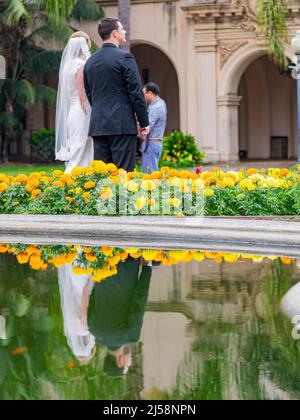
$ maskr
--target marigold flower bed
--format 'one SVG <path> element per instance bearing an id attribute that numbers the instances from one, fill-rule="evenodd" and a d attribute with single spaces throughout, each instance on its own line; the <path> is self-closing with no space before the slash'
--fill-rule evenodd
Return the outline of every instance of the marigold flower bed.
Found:
<path id="1" fill-rule="evenodd" d="M 146 175 L 136 172 L 127 173 L 123 170 L 119 170 L 114 164 L 105 164 L 100 161 L 94 161 L 88 168 L 75 168 L 71 174 L 65 174 L 61 171 L 53 171 L 52 176 L 48 176 L 43 172 L 33 173 L 28 176 L 20 173 L 17 177 L 0 174 L 0 214 L 35 214 L 58 215 L 76 214 L 87 215 L 173 215 L 182 216 L 186 215 L 225 216 L 257 216 L 300 215 L 300 177 L 299 170 L 271 168 L 267 170 L 254 169 L 234 171 L 223 171 L 219 168 L 201 173 L 192 173 L 188 171 L 179 171 L 165 167 L 161 171 Z"/>
<path id="2" fill-rule="evenodd" d="M 177 250 L 127 249 L 107 247 L 87 247 L 73 246 L 51 245 L 12 245 L 0 244 L 0 254 L 10 254 L 15 255 L 19 264 L 29 264 L 32 269 L 45 271 L 48 267 L 52 266 L 58 268 L 72 263 L 74 275 L 91 275 L 94 282 L 99 282 L 117 274 L 117 270 L 118 264 L 126 261 L 129 257 L 137 259 L 142 258 L 149 262 L 154 261 L 162 263 L 164 265 L 175 265 L 181 263 L 187 263 L 193 260 L 200 262 L 209 259 L 219 263 L 225 262 L 230 263 L 235 263 L 241 259 L 249 259 L 256 263 L 260 262 L 265 258 L 272 260 L 279 260 L 284 264 L 291 264 L 294 259 L 287 257 L 278 257 L 272 256 L 266 257 L 244 254 L 203 251 Z"/>

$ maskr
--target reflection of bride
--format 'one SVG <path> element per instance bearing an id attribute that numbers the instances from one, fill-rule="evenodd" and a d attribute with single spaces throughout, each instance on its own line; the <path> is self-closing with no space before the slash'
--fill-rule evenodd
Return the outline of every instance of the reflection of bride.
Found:
<path id="1" fill-rule="evenodd" d="M 281 309 L 283 313 L 289 317 L 295 326 L 296 331 L 300 331 L 300 282 L 299 282 L 293 286 L 284 296 L 281 301 Z M 300 268 L 300 262 L 298 259 L 297 264 L 298 268 Z"/>
<path id="2" fill-rule="evenodd" d="M 86 361 L 94 355 L 95 349 L 95 337 L 89 332 L 87 320 L 87 309 L 88 307 L 90 294 L 93 288 L 93 283 L 90 275 L 75 275 L 72 270 L 72 265 L 66 265 L 58 269 L 59 289 L 60 289 L 61 301 L 64 323 L 64 331 L 67 338 L 68 344 L 73 353 L 79 360 Z"/>
<path id="3" fill-rule="evenodd" d="M 59 76 L 59 82 L 56 115 L 56 160 L 66 161 L 66 172 L 70 173 L 73 168 L 77 166 L 88 166 L 93 157 L 93 144 L 92 139 L 88 137 L 88 133 L 90 118 L 90 107 L 85 93 L 83 79 L 83 70 L 85 63 L 90 56 L 90 50 L 91 42 L 89 36 L 83 32 L 76 32 L 70 39 L 64 51 L 61 62 Z"/>

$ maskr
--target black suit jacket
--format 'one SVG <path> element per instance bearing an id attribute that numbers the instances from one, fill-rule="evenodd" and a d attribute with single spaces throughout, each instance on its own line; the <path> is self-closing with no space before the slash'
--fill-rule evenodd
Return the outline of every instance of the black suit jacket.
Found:
<path id="1" fill-rule="evenodd" d="M 95 337 L 97 344 L 105 345 L 111 350 L 116 350 L 126 344 L 138 342 L 140 336 L 148 295 L 152 271 L 152 267 L 144 266 L 139 275 L 140 264 L 139 260 L 132 260 L 128 259 L 125 263 L 118 264 L 118 274 L 113 277 L 95 285 L 90 300 L 88 312 L 88 322 L 90 331 Z"/>
<path id="2" fill-rule="evenodd" d="M 120 49 L 113 44 L 104 44 L 102 48 L 89 59 L 86 64 L 84 70 L 84 83 L 87 96 L 92 107 L 92 111 L 89 134 L 91 137 L 114 135 L 137 135 L 136 120 L 135 114 L 141 127 L 145 127 L 149 126 L 149 122 L 148 115 L 139 74 L 135 59 L 133 55 Z"/>

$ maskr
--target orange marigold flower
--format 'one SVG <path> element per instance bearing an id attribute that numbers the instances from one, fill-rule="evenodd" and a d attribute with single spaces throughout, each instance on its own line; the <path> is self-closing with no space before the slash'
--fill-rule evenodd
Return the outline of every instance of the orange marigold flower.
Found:
<path id="1" fill-rule="evenodd" d="M 41 190 L 40 189 L 36 189 L 32 191 L 31 200 L 33 200 L 41 194 Z"/>
<path id="2" fill-rule="evenodd" d="M 11 355 L 14 356 L 22 355 L 23 354 L 27 352 L 29 350 L 25 347 L 19 347 L 21 348 L 17 348 L 11 351 Z"/>
<path id="3" fill-rule="evenodd" d="M 85 183 L 84 187 L 87 191 L 88 190 L 95 188 L 96 184 L 94 181 L 89 181 Z"/>

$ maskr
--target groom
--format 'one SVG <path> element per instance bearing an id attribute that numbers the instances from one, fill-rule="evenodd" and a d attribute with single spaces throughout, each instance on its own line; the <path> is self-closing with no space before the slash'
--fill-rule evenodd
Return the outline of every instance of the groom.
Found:
<path id="1" fill-rule="evenodd" d="M 137 122 L 139 123 L 143 135 L 146 136 L 149 132 L 149 121 L 138 69 L 133 55 L 119 48 L 126 43 L 126 32 L 118 19 L 106 18 L 101 21 L 98 28 L 99 34 L 103 41 L 103 47 L 87 61 L 84 70 L 84 81 L 86 93 L 92 108 L 89 135 L 94 139 L 94 160 L 101 160 L 107 163 L 114 163 L 117 167 L 130 171 L 134 171 L 137 143 Z"/>

